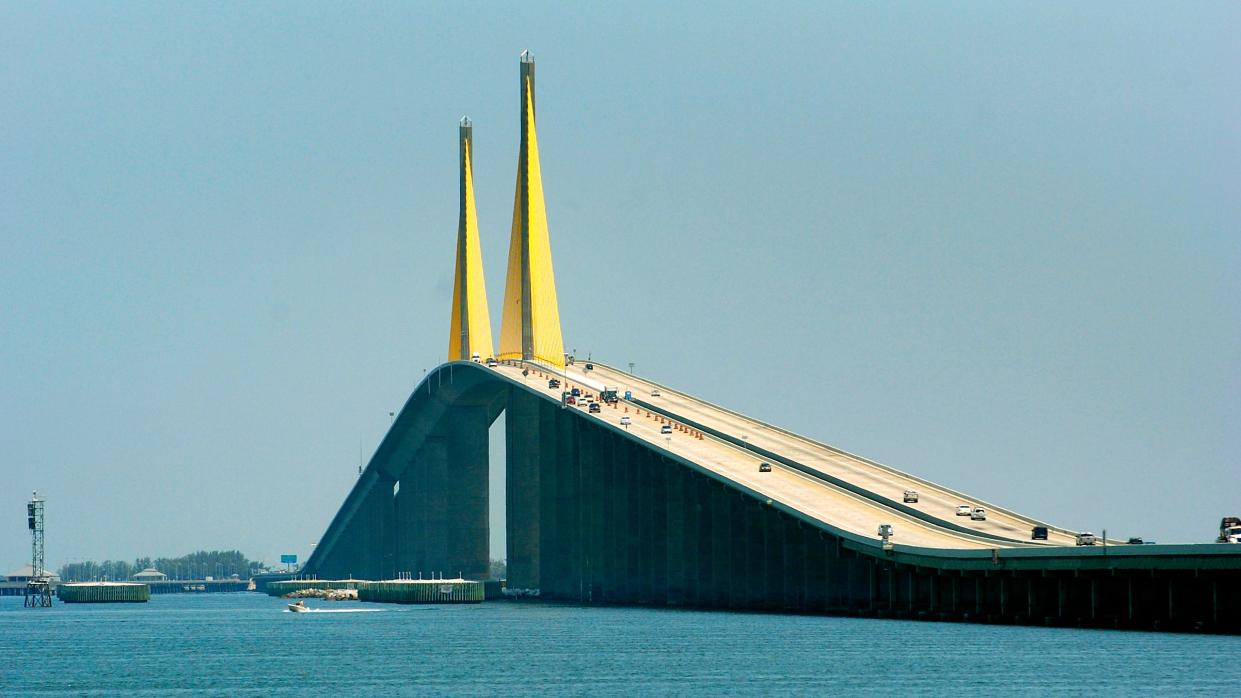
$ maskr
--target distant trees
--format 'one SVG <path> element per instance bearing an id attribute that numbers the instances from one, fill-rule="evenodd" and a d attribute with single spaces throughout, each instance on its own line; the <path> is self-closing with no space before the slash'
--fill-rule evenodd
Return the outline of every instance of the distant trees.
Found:
<path id="1" fill-rule="evenodd" d="M 248 560 L 239 550 L 227 551 L 199 551 L 175 558 L 160 558 L 140 557 L 131 562 L 116 560 L 75 562 L 63 565 L 59 571 L 62 581 L 126 580 L 142 570 L 152 566 L 172 579 L 202 579 L 206 577 L 225 578 L 235 574 L 242 578 L 248 578 L 265 569 L 261 562 Z"/>

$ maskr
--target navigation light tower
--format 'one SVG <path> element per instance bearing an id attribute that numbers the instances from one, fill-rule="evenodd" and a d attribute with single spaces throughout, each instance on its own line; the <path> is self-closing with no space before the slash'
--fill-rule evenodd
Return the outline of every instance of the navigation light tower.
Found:
<path id="1" fill-rule="evenodd" d="M 48 607 L 52 606 L 50 579 L 45 567 L 44 540 L 44 499 L 39 497 L 37 491 L 32 493 L 32 499 L 27 503 L 28 527 L 32 536 L 31 573 L 26 585 L 24 607 Z"/>

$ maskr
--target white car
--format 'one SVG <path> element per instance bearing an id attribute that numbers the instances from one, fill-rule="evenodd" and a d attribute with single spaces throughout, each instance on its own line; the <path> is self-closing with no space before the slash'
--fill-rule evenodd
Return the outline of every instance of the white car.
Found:
<path id="1" fill-rule="evenodd" d="M 663 424 L 660 429 L 660 433 L 664 435 L 669 435 L 672 433 L 672 429 L 671 425 L 667 424 Z"/>
<path id="2" fill-rule="evenodd" d="M 1077 533 L 1075 541 L 1077 546 L 1094 546 L 1096 543 L 1096 536 L 1091 532 Z"/>
<path id="3" fill-rule="evenodd" d="M 956 507 L 956 516 L 971 516 L 973 512 L 973 507 L 967 504 L 961 504 Z"/>
<path id="4" fill-rule="evenodd" d="M 986 521 L 986 514 L 985 509 L 980 507 L 975 507 L 970 514 L 971 520 L 976 521 Z"/>
<path id="5" fill-rule="evenodd" d="M 903 494 L 903 503 L 918 503 L 919 499 L 919 496 L 917 492 L 913 490 L 905 490 Z"/>
<path id="6" fill-rule="evenodd" d="M 620 425 L 627 427 L 631 425 L 631 419 L 629 415 L 624 415 L 620 417 Z"/>

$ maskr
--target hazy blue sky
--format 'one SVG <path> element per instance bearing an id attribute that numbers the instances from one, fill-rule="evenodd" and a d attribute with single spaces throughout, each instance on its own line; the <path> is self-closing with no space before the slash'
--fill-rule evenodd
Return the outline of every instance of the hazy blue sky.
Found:
<path id="1" fill-rule="evenodd" d="M 419 378 L 445 355 L 457 211 L 457 118 L 474 118 L 476 188 L 492 309 L 500 305 L 518 140 L 517 53 L 529 47 L 538 59 L 539 138 L 566 344 L 698 395 L 1057 524 L 1171 541 L 1208 541 L 1222 514 L 1241 514 L 1241 11 L 1237 3 L 496 4 L 150 3 L 29 3 L 0 0 L 0 573 L 28 559 L 23 503 L 33 488 L 48 493 L 48 562 L 234 547 L 265 560 L 316 542 L 355 478 L 360 447 L 368 456 Z"/>

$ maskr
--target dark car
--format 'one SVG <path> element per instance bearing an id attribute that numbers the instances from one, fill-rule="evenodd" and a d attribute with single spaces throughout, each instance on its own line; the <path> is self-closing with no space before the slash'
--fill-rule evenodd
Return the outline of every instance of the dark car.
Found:
<path id="1" fill-rule="evenodd" d="M 1140 537 L 1131 537 L 1127 540 L 1127 544 L 1137 545 L 1141 545 L 1146 542 Z"/>
<path id="2" fill-rule="evenodd" d="M 598 413 L 601 411 L 601 407 L 599 403 L 595 402 L 590 402 L 588 408 L 589 413 Z"/>
<path id="3" fill-rule="evenodd" d="M 1032 529 L 1031 540 L 1048 540 L 1048 527 L 1037 526 Z"/>
<path id="4" fill-rule="evenodd" d="M 771 472 L 772 468 L 770 464 L 771 463 L 763 462 L 759 464 L 759 472 Z"/>
<path id="5" fill-rule="evenodd" d="M 593 363 L 586 363 L 584 367 L 585 371 L 590 371 L 594 369 Z"/>
<path id="6" fill-rule="evenodd" d="M 578 397 L 582 394 L 580 389 L 576 387 L 575 387 L 571 389 L 570 394 L 574 397 Z"/>
<path id="7" fill-rule="evenodd" d="M 551 389 L 560 388 L 560 380 L 552 378 L 548 382 L 548 387 Z"/>

